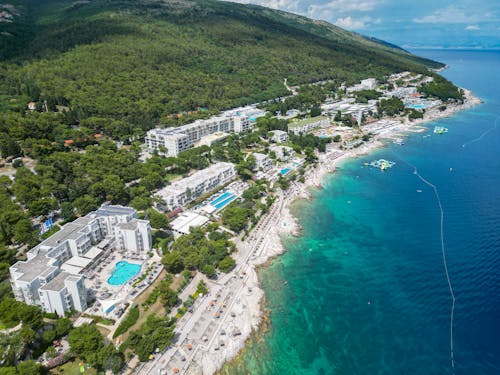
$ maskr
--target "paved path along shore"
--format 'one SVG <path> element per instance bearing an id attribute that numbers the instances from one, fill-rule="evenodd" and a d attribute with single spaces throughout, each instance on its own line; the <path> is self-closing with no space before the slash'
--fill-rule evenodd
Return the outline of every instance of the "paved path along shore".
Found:
<path id="1" fill-rule="evenodd" d="M 233 239 L 238 250 L 235 256 L 236 266 L 234 270 L 216 281 L 209 281 L 210 294 L 198 299 L 193 307 L 193 313 L 188 313 L 177 323 L 175 345 L 164 352 L 157 354 L 154 359 L 135 369 L 136 374 L 172 374 L 176 368 L 178 374 L 213 374 L 240 352 L 252 331 L 257 329 L 262 318 L 261 303 L 263 292 L 259 286 L 256 268 L 284 251 L 280 236 L 284 234 L 294 235 L 299 233 L 300 228 L 296 220 L 289 211 L 289 206 L 294 200 L 311 197 L 307 189 L 311 186 L 321 186 L 324 175 L 334 171 L 337 165 L 343 160 L 360 156 L 385 145 L 383 139 L 393 139 L 415 131 L 416 125 L 450 115 L 454 112 L 477 105 L 481 101 L 465 89 L 466 100 L 463 105 L 450 106 L 444 111 L 433 110 L 426 113 L 424 119 L 412 122 L 402 119 L 385 128 L 370 141 L 355 149 L 344 151 L 333 149 L 321 156 L 317 166 L 306 171 L 305 183 L 292 182 L 291 186 L 285 193 L 279 194 L 269 213 L 262 218 L 244 241 L 240 238 Z"/>

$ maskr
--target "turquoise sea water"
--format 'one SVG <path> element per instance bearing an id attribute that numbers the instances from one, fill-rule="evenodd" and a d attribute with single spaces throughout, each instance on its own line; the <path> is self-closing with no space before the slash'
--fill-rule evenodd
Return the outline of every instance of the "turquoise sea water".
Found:
<path id="1" fill-rule="evenodd" d="M 116 286 L 117 285 L 123 285 L 133 277 L 139 273 L 141 269 L 141 265 L 127 262 L 128 261 L 120 261 L 116 263 L 116 264 L 112 274 L 108 280 L 108 284 Z"/>
<path id="2" fill-rule="evenodd" d="M 410 164 L 416 166 L 420 174 L 436 187 L 444 210 L 444 241 L 450 277 L 456 299 L 454 319 L 455 374 L 500 374 L 500 89 L 500 52 L 436 51 L 417 52 L 451 65 L 443 74 L 458 84 L 469 88 L 485 100 L 484 104 L 428 125 L 427 133 L 412 135 L 403 146 L 392 145 L 369 156 L 345 163 L 336 174 L 328 178 L 325 188 L 315 192 L 312 202 L 299 201 L 294 208 L 303 227 L 302 237 L 284 239 L 288 251 L 259 273 L 266 295 L 266 306 L 270 313 L 270 323 L 265 331 L 255 336 L 238 360 L 222 370 L 227 374 L 452 374 L 450 358 L 450 312 L 452 302 L 444 270 L 440 239 L 440 210 L 433 190 L 415 175 Z M 380 158 L 396 161 L 396 165 L 385 173 L 362 164 Z M 448 134 L 437 136 L 431 131 L 437 125 L 449 128 Z"/>

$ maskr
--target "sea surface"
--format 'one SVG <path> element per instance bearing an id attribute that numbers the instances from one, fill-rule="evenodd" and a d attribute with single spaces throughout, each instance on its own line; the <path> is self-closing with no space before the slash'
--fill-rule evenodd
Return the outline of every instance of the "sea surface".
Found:
<path id="1" fill-rule="evenodd" d="M 483 104 L 445 119 L 427 124 L 428 132 L 410 135 L 404 146 L 392 145 L 365 157 L 344 163 L 336 173 L 326 178 L 324 189 L 315 191 L 313 200 L 297 202 L 293 208 L 303 228 L 301 238 L 285 238 L 286 253 L 260 272 L 270 321 L 263 331 L 255 335 L 239 358 L 223 369 L 222 374 L 423 374 L 500 374 L 500 52 L 456 51 L 420 51 L 415 52 L 446 63 L 451 67 L 442 74 L 457 84 L 470 89 L 484 100 Z M 436 187 L 444 212 L 444 242 L 447 265 L 456 301 L 453 325 L 455 369 L 450 366 L 450 317 L 452 301 L 445 273 L 441 243 L 440 210 L 434 190 L 415 175 L 413 165 L 421 176 Z M 365 162 L 380 158 L 396 161 L 395 166 L 385 172 L 364 166 Z M 442 135 L 432 134 L 435 125 L 449 127 L 449 133 Z"/>

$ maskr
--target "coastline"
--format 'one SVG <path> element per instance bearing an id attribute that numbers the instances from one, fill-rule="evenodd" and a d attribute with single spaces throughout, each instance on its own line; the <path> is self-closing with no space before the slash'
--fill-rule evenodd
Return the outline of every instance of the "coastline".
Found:
<path id="1" fill-rule="evenodd" d="M 282 241 L 283 237 L 300 235 L 301 227 L 296 217 L 291 213 L 291 205 L 298 200 L 311 198 L 310 188 L 322 188 L 324 177 L 335 172 L 340 163 L 370 153 L 387 145 L 389 141 L 408 136 L 412 133 L 425 131 L 421 124 L 450 116 L 456 112 L 470 108 L 483 102 L 469 91 L 464 89 L 465 99 L 463 104 L 448 105 L 444 112 L 435 107 L 425 112 L 424 118 L 410 121 L 406 118 L 391 118 L 391 120 L 401 120 L 357 148 L 345 151 L 333 149 L 321 155 L 316 166 L 307 170 L 305 174 L 305 182 L 292 181 L 291 185 L 286 194 L 278 194 L 277 199 L 268 213 L 263 217 L 245 240 L 235 239 L 238 251 L 236 255 L 237 266 L 227 279 L 225 283 L 234 275 L 244 276 L 243 286 L 233 298 L 235 302 L 230 307 L 236 314 L 226 315 L 220 322 L 221 327 L 238 327 L 239 334 L 231 338 L 226 345 L 214 350 L 207 344 L 207 350 L 199 351 L 192 357 L 195 365 L 187 367 L 186 374 L 221 374 L 225 364 L 239 359 L 248 342 L 261 333 L 266 319 L 265 296 L 257 274 L 259 267 L 264 267 L 286 251 Z"/>

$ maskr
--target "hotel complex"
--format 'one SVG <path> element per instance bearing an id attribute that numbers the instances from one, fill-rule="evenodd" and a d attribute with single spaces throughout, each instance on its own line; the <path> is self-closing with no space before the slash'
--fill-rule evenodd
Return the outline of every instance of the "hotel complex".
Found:
<path id="1" fill-rule="evenodd" d="M 260 153 L 252 153 L 252 154 L 255 159 L 255 165 L 254 169 L 257 170 L 261 170 L 266 171 L 272 167 L 273 163 L 272 159 L 266 154 Z"/>
<path id="2" fill-rule="evenodd" d="M 377 80 L 374 78 L 367 78 L 369 79 L 360 80 L 362 81 L 358 84 L 351 87 L 347 87 L 346 90 L 348 93 L 366 90 L 375 90 L 377 86 Z"/>
<path id="3" fill-rule="evenodd" d="M 288 131 L 296 135 L 305 134 L 310 131 L 319 127 L 329 126 L 330 122 L 327 116 L 318 116 L 317 117 L 309 118 L 292 122 L 288 126 Z"/>
<path id="4" fill-rule="evenodd" d="M 286 146 L 274 145 L 269 148 L 269 151 L 275 153 L 277 159 L 282 161 L 286 161 L 294 157 L 295 155 L 295 151 L 290 147 Z"/>
<path id="5" fill-rule="evenodd" d="M 205 137 L 217 133 L 229 133 L 233 132 L 240 133 L 250 130 L 252 126 L 252 121 L 266 113 L 253 107 L 247 107 L 225 112 L 221 116 L 217 116 L 202 120 L 198 120 L 193 123 L 174 128 L 156 128 L 148 131 L 145 139 L 147 146 L 149 152 L 157 151 L 160 154 L 176 157 L 180 152 L 187 150 Z"/>
<path id="6" fill-rule="evenodd" d="M 280 130 L 276 130 L 272 131 L 273 134 L 271 138 L 271 141 L 277 143 L 283 143 L 287 141 L 288 141 L 288 133 L 284 131 Z"/>
<path id="7" fill-rule="evenodd" d="M 233 180 L 236 176 L 236 169 L 234 164 L 225 162 L 220 162 L 209 167 L 204 170 L 196 172 L 190 176 L 174 182 L 170 185 L 157 192 L 156 195 L 161 201 L 156 206 L 162 210 L 171 210 L 184 205 L 194 200 L 203 194 L 208 192 Z"/>
<path id="8" fill-rule="evenodd" d="M 103 205 L 101 208 L 63 226 L 60 230 L 32 249 L 27 251 L 27 261 L 19 261 L 10 267 L 11 281 L 13 291 L 16 299 L 30 305 L 40 305 L 44 311 L 62 315 L 69 310 L 84 311 L 87 307 L 87 292 L 84 282 L 83 272 L 90 267 L 94 266 L 105 252 L 112 248 L 124 252 L 141 253 L 150 251 L 152 246 L 151 229 L 148 221 L 137 219 L 137 212 L 131 208 L 120 206 L 111 206 Z"/>

